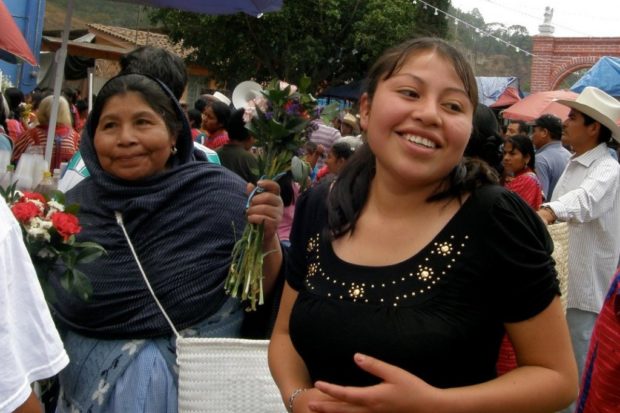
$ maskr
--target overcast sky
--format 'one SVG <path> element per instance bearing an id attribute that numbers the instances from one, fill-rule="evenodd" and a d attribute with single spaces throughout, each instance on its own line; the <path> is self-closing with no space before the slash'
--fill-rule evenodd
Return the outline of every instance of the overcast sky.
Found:
<path id="1" fill-rule="evenodd" d="M 620 37 L 620 0 L 451 0 L 453 7 L 468 11 L 478 8 L 487 23 L 496 22 L 502 23 L 507 26 L 518 24 L 526 27 L 531 35 L 538 34 L 538 26 L 543 23 L 545 7 L 548 6 L 554 9 L 551 23 L 555 26 L 554 36 L 559 37 Z"/>

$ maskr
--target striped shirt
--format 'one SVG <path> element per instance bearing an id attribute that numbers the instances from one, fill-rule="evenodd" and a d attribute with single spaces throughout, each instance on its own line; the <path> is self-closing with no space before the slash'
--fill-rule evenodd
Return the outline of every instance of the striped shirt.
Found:
<path id="1" fill-rule="evenodd" d="M 61 162 L 68 162 L 77 150 L 80 137 L 78 133 L 72 128 L 59 124 L 56 128 L 56 133 L 55 142 L 52 151 L 52 156 L 50 170 L 59 168 Z M 17 162 L 21 156 L 27 149 L 32 147 L 41 149 L 44 154 L 47 139 L 48 125 L 40 125 L 33 128 L 29 129 L 19 137 L 15 144 L 13 155 L 13 161 Z"/>
<path id="2" fill-rule="evenodd" d="M 23 124 L 19 120 L 15 119 L 6 119 L 7 128 L 6 132 L 13 142 L 14 144 L 18 139 L 25 131 Z"/>
<path id="3" fill-rule="evenodd" d="M 548 203 L 560 221 L 567 221 L 569 228 L 569 275 L 567 307 L 598 313 L 601 308 L 613 274 L 617 266 L 620 253 L 620 165 L 609 154 L 606 144 L 601 144 L 586 153 L 572 157 L 554 189 L 552 200 Z"/>

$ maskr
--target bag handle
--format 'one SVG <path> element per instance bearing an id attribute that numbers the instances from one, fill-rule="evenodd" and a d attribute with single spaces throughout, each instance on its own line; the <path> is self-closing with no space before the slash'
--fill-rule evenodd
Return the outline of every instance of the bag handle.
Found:
<path id="1" fill-rule="evenodd" d="M 150 284 L 137 255 L 125 227 L 123 222 L 122 213 L 118 211 L 115 211 L 115 215 L 117 223 L 121 228 L 131 251 L 140 271 L 145 282 L 148 288 L 157 305 L 161 311 L 177 338 L 178 340 L 181 336 L 175 327 L 173 323 L 160 302 Z"/>

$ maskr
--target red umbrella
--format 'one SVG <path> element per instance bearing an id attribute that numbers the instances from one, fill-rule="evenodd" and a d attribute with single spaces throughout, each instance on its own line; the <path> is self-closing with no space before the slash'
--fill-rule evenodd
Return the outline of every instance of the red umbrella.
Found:
<path id="1" fill-rule="evenodd" d="M 554 101 L 557 99 L 575 100 L 578 94 L 567 90 L 553 90 L 555 91 L 540 92 L 532 93 L 502 112 L 502 116 L 506 119 L 511 119 L 528 121 L 532 121 L 544 114 L 552 114 L 557 116 L 563 120 L 567 118 L 570 108 Z"/>
<path id="2" fill-rule="evenodd" d="M 0 27 L 2 27 L 2 33 L 0 36 L 0 49 L 5 51 L 24 60 L 32 65 L 36 66 L 38 64 L 29 46 L 6 6 L 3 0 L 0 0 Z"/>

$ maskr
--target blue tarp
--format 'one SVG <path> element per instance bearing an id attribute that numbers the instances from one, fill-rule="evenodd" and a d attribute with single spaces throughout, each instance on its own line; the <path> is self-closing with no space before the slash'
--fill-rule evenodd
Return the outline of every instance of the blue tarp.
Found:
<path id="1" fill-rule="evenodd" d="M 524 97 L 519 86 L 519 81 L 517 77 L 487 77 L 477 76 L 476 80 L 478 88 L 479 102 L 486 106 L 490 106 L 497 101 L 506 90 L 509 87 L 515 88 L 518 92 L 519 96 Z"/>
<path id="2" fill-rule="evenodd" d="M 571 91 L 579 93 L 587 86 L 594 86 L 615 97 L 620 97 L 620 57 L 613 57 L 605 56 L 598 61 L 571 87 Z"/>

